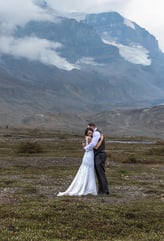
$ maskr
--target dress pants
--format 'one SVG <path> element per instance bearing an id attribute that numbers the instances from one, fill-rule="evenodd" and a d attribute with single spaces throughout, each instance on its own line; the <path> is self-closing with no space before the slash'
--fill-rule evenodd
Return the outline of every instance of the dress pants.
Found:
<path id="1" fill-rule="evenodd" d="M 100 153 L 96 153 L 94 157 L 94 161 L 96 174 L 98 182 L 98 194 L 109 194 L 107 178 L 106 179 L 105 169 L 106 153 L 104 152 L 98 152 Z"/>

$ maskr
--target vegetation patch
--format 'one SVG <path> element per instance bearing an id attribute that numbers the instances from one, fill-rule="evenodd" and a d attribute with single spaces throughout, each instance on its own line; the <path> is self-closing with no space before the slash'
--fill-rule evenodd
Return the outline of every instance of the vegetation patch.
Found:
<path id="1" fill-rule="evenodd" d="M 43 148 L 42 147 L 39 143 L 35 142 L 23 142 L 19 143 L 19 144 L 16 149 L 16 153 L 21 154 L 30 154 L 41 153 L 43 152 Z"/>
<path id="2" fill-rule="evenodd" d="M 31 131 L 23 130 L 14 130 L 6 136 L 1 133 L 0 150 L 0 219 L 1 223 L 0 230 L 0 240 L 5 241 L 59 241 L 66 240 L 75 241 L 79 240 L 90 241 L 136 241 L 140 240 L 145 241 L 163 241 L 163 234 L 164 219 L 163 212 L 164 206 L 163 181 L 163 156 L 158 152 L 153 152 L 152 156 L 147 154 L 152 150 L 162 149 L 163 143 L 159 141 L 148 144 L 131 144 L 129 138 L 127 143 L 106 143 L 108 155 L 106 166 L 106 173 L 109 185 L 110 192 L 110 196 L 94 196 L 90 195 L 81 197 L 57 197 L 57 193 L 66 189 L 73 179 L 81 162 L 83 154 L 83 150 L 81 146 L 81 135 L 66 135 L 59 133 L 42 132 L 38 130 Z"/>
<path id="3" fill-rule="evenodd" d="M 160 147 L 158 147 L 150 149 L 145 153 L 148 155 L 155 155 L 164 156 L 164 146 Z"/>

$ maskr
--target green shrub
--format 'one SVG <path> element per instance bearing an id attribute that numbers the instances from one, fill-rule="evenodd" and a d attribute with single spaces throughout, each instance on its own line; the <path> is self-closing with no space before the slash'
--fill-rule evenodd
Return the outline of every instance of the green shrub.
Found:
<path id="1" fill-rule="evenodd" d="M 146 154 L 149 155 L 155 155 L 164 156 L 164 147 L 160 147 L 156 148 L 153 148 L 147 151 Z"/>
<path id="2" fill-rule="evenodd" d="M 16 151 L 17 153 L 32 154 L 39 153 L 43 152 L 43 149 L 39 143 L 35 142 L 21 142 L 17 147 Z"/>
<path id="3" fill-rule="evenodd" d="M 137 163 L 137 160 L 135 156 L 133 155 L 129 155 L 127 158 L 127 163 Z"/>

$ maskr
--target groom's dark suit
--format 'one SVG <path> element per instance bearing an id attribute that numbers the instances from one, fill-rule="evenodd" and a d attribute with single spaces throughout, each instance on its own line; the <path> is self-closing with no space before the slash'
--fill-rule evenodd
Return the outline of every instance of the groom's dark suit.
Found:
<path id="1" fill-rule="evenodd" d="M 98 149 L 94 149 L 94 157 L 95 169 L 98 181 L 98 194 L 109 194 L 107 178 L 106 179 L 105 168 L 106 157 L 105 146 L 105 141 L 104 138 L 99 148 Z M 97 128 L 94 132 L 96 131 L 100 133 L 100 132 Z"/>

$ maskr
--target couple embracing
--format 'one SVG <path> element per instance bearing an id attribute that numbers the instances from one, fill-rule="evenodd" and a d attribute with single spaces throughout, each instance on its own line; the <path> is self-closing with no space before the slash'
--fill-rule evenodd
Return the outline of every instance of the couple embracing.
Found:
<path id="1" fill-rule="evenodd" d="M 75 176 L 72 182 L 65 192 L 60 192 L 56 195 L 59 196 L 79 196 L 91 194 L 93 195 L 102 194 L 109 194 L 107 178 L 106 179 L 105 168 L 106 155 L 105 150 L 105 142 L 103 134 L 99 131 L 94 123 L 90 123 L 89 122 L 88 127 L 85 131 L 85 141 L 83 144 L 84 152 L 85 150 L 84 155 L 80 167 Z M 95 172 L 96 174 L 98 186 L 98 191 L 96 185 Z"/>

